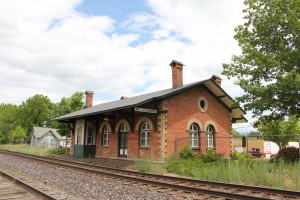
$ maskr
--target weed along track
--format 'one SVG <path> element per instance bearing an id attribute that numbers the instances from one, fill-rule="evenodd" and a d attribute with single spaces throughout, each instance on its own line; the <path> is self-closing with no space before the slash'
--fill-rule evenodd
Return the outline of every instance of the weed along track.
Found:
<path id="1" fill-rule="evenodd" d="M 55 158 L 30 155 L 1 150 L 0 153 L 23 157 L 24 158 L 33 159 L 38 161 L 56 165 L 60 167 L 68 169 L 72 168 L 77 173 L 83 173 L 88 175 L 86 176 L 100 176 L 102 179 L 118 181 L 125 185 L 133 185 L 150 190 L 154 190 L 163 193 L 167 193 L 173 195 L 179 195 L 194 199 L 220 198 L 231 199 L 285 199 L 300 199 L 300 191 L 283 190 L 261 187 L 242 185 L 230 184 L 218 182 L 203 181 L 187 178 L 183 178 L 150 174 L 133 171 L 88 164 L 81 162 L 68 160 L 68 161 Z"/>

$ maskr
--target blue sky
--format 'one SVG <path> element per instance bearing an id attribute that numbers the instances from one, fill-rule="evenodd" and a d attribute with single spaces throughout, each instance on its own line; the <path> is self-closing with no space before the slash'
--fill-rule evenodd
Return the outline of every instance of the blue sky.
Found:
<path id="1" fill-rule="evenodd" d="M 61 98 L 71 96 L 75 91 L 95 90 L 94 104 L 115 100 L 123 96 L 133 96 L 171 87 L 171 71 L 169 64 L 173 59 L 185 63 L 183 78 L 185 84 L 209 78 L 214 74 L 221 75 L 222 69 L 222 63 L 229 63 L 233 54 L 240 54 L 240 49 L 234 38 L 234 27 L 242 23 L 242 10 L 244 6 L 242 1 L 217 0 L 213 1 L 205 0 L 103 0 L 0 0 L 0 65 L 1 69 L 0 80 L 0 103 L 8 103 L 19 104 L 35 94 L 42 94 L 49 97 L 53 102 L 58 102 Z M 241 89 L 233 84 L 234 80 L 230 80 L 222 76 L 222 87 L 230 96 L 235 97 L 243 93 Z M 251 113 L 247 113 L 247 118 L 252 122 Z M 250 126 L 246 124 L 241 126 Z"/>
<path id="2" fill-rule="evenodd" d="M 131 1 L 125 0 L 85 0 L 75 9 L 79 11 L 80 12 L 85 13 L 89 15 L 106 15 L 111 17 L 117 21 L 115 22 L 120 22 L 125 21 L 129 18 L 132 13 L 143 12 L 151 12 L 151 10 L 147 2 L 148 1 L 140 0 L 129 0 Z"/>

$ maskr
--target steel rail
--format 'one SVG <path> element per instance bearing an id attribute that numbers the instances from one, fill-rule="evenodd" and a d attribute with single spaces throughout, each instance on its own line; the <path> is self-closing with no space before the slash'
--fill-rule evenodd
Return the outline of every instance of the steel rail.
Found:
<path id="1" fill-rule="evenodd" d="M 197 188 L 190 186 L 185 186 L 179 185 L 173 182 L 172 184 L 164 182 L 167 181 L 186 182 L 195 184 L 226 188 L 229 189 L 235 189 L 266 193 L 269 194 L 280 195 L 293 198 L 300 196 L 300 191 L 287 190 L 283 190 L 263 187 L 234 184 L 218 182 L 208 181 L 204 181 L 188 178 L 174 177 L 159 175 L 138 172 L 108 167 L 96 165 L 93 165 L 81 162 L 75 161 L 68 161 L 51 157 L 37 156 L 26 154 L 0 150 L 0 152 L 11 154 L 24 157 L 43 161 L 56 164 L 53 160 L 59 162 L 72 163 L 78 165 L 84 166 L 87 172 L 92 173 L 100 174 L 117 178 L 121 178 L 122 177 L 132 181 L 144 183 L 158 186 L 171 188 L 173 189 L 199 193 L 204 194 L 215 196 L 221 196 L 226 198 L 241 199 L 267 199 L 269 198 L 257 197 L 251 197 L 247 195 L 236 194 L 226 192 L 222 192 L 214 190 L 205 189 Z M 59 163 L 59 165 L 74 168 L 72 169 L 82 170 L 82 167 L 66 164 Z M 144 179 L 150 176 L 156 179 L 155 181 L 154 180 Z M 121 174 L 115 174 L 111 171 L 116 171 Z M 98 170 L 103 169 L 108 170 L 108 172 Z M 88 169 L 85 167 L 92 167 L 95 169 Z M 124 175 L 123 173 L 126 173 L 130 175 Z M 138 176 L 133 178 L 132 175 Z M 161 181 L 157 180 L 157 179 L 161 179 Z"/>
<path id="2" fill-rule="evenodd" d="M 57 200 L 57 198 L 55 198 L 52 196 L 34 187 L 19 179 L 12 176 L 5 172 L 1 171 L 0 170 L 0 175 L 1 175 L 7 179 L 12 181 L 26 190 L 42 198 L 42 199 L 53 200 Z"/>

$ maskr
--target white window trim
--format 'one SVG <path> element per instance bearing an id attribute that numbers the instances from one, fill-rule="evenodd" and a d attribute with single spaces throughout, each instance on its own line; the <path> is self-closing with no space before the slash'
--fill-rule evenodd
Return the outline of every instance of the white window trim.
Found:
<path id="1" fill-rule="evenodd" d="M 199 137 L 199 128 L 196 123 L 192 123 L 189 129 L 189 143 L 192 148 L 198 148 L 200 147 L 199 142 L 200 144 Z M 197 145 L 195 145 L 195 142 L 197 142 Z"/>
<path id="2" fill-rule="evenodd" d="M 150 126 L 148 122 L 143 122 L 141 126 L 140 133 L 139 146 L 142 147 L 150 147 Z M 145 142 L 145 144 L 142 144 L 142 140 L 146 141 Z M 142 137 L 142 136 L 144 132 L 145 137 Z"/>
<path id="3" fill-rule="evenodd" d="M 206 144 L 207 148 L 215 148 L 216 145 L 214 144 L 216 135 L 215 134 L 215 129 L 213 125 L 208 125 L 206 131 Z M 212 130 L 209 129 L 212 128 Z"/>
<path id="4" fill-rule="evenodd" d="M 90 126 L 87 127 L 86 140 L 86 145 L 95 145 L 95 128 Z M 92 130 L 91 141 L 91 143 L 88 143 L 89 134 L 89 130 Z"/>
<path id="5" fill-rule="evenodd" d="M 111 131 L 109 126 L 107 125 L 103 128 L 102 141 L 102 146 L 107 147 L 109 146 L 109 139 L 110 133 Z"/>

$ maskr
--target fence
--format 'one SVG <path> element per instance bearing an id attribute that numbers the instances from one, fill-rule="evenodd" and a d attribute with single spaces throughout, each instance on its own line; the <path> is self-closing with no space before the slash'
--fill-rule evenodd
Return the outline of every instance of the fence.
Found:
<path id="1" fill-rule="evenodd" d="M 212 141 L 209 137 L 202 137 L 194 139 L 188 137 L 180 138 L 175 138 L 174 151 L 178 154 L 182 148 L 186 145 L 191 146 L 195 152 L 199 153 L 203 153 L 207 152 L 207 149 L 211 148 L 215 149 L 217 153 L 222 153 L 228 156 L 231 152 L 236 151 L 240 152 L 240 153 L 244 152 L 248 152 L 254 150 L 258 152 L 263 153 L 268 157 L 271 157 L 271 155 L 277 153 L 280 148 L 277 144 L 280 141 L 287 144 L 286 147 L 294 147 L 299 148 L 299 155 L 300 153 L 300 135 L 281 135 L 265 136 L 259 135 L 261 136 L 237 136 L 221 137 L 215 136 Z M 245 138 L 245 144 L 243 144 L 243 138 Z"/>

